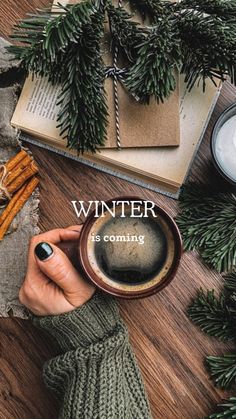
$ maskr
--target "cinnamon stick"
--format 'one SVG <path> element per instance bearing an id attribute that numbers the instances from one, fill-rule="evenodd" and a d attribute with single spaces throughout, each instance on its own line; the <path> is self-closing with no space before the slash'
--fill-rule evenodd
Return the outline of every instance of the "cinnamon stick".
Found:
<path id="1" fill-rule="evenodd" d="M 12 183 L 24 170 L 32 161 L 32 158 L 27 154 L 14 168 L 14 169 L 9 172 L 7 178 L 6 183 L 7 188 L 11 182 Z"/>
<path id="2" fill-rule="evenodd" d="M 14 196 L 6 208 L 1 216 L 3 220 L 2 224 L 0 224 L 0 240 L 2 240 L 14 218 L 24 205 L 27 201 L 37 186 L 39 182 L 38 178 L 34 177 L 27 182 Z M 14 199 L 14 203 L 12 204 L 13 199 Z M 18 195 L 17 198 L 16 197 L 15 199 L 16 195 Z M 6 215 L 3 214 L 6 212 Z"/>
<path id="3" fill-rule="evenodd" d="M 9 214 L 12 210 L 15 205 L 22 194 L 27 186 L 27 183 L 25 183 L 14 195 L 5 209 L 0 216 L 0 227 L 5 220 Z"/>
<path id="4" fill-rule="evenodd" d="M 9 193 L 11 194 L 17 191 L 27 180 L 33 176 L 38 173 L 38 168 L 34 162 L 33 160 L 19 175 L 16 179 L 9 184 L 8 188 L 7 188 Z"/>
<path id="5" fill-rule="evenodd" d="M 26 151 L 22 150 L 20 152 L 13 157 L 7 162 L 5 166 L 8 172 L 9 172 L 15 168 L 28 154 Z"/>

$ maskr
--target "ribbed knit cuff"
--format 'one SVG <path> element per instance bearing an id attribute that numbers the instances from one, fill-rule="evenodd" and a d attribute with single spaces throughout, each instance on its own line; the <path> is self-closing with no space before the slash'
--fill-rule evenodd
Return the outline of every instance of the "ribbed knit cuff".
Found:
<path id="1" fill-rule="evenodd" d="M 43 329 L 50 333 L 57 341 L 63 351 L 71 350 L 79 347 L 84 348 L 94 343 L 96 343 L 112 335 L 120 319 L 119 312 L 114 299 L 111 297 L 99 291 L 98 290 L 89 301 L 80 307 L 70 312 L 59 315 L 39 317 L 33 316 L 32 318 L 34 325 Z"/>

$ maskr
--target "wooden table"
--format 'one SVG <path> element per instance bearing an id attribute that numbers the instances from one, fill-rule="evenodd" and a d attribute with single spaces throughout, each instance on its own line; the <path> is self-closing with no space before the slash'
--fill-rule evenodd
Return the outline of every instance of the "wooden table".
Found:
<path id="1" fill-rule="evenodd" d="M 131 302 L 125 301 L 120 302 L 121 311 L 130 331 L 130 337 L 143 375 L 150 400 L 154 419 L 201 419 L 213 410 L 222 397 L 228 397 L 230 393 L 215 388 L 204 366 L 204 357 L 208 354 L 222 354 L 230 348 L 204 335 L 190 321 L 186 315 L 186 308 L 199 287 L 208 288 L 218 288 L 222 283 L 221 276 L 206 268 L 195 253 L 185 253 L 179 271 L 171 285 L 159 294 L 144 300 Z M 58 415 L 57 405 L 52 395 L 47 392 L 41 378 L 41 372 L 44 361 L 56 353 L 56 349 L 51 347 L 43 334 L 34 328 L 29 322 L 16 319 L 0 319 L 0 419 L 56 419 Z M 157 202 L 172 215 L 176 214 L 177 203 L 173 200 L 105 174 L 32 146 L 31 149 L 39 165 L 41 178 L 40 227 L 42 231 L 78 223 L 70 204 L 70 200 L 104 200 L 120 194 L 134 194 Z M 205 137 L 193 166 L 190 178 L 214 183 L 220 180 L 212 165 L 209 149 L 209 140 L 212 127 L 216 119 L 223 110 L 235 100 L 236 90 L 229 84 L 225 84 L 210 122 Z M 11 27 L 17 19 L 24 16 L 26 12 L 48 4 L 47 0 L 6 0 L 0 3 L 0 34 L 8 36 Z"/>

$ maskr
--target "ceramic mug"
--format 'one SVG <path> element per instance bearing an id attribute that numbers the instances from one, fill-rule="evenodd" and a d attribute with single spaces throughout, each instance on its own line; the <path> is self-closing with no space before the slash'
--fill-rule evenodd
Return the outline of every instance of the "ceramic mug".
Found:
<path id="1" fill-rule="evenodd" d="M 105 202 L 106 209 L 100 216 L 94 211 L 89 215 L 84 224 L 81 232 L 78 249 L 80 265 L 86 278 L 90 280 L 98 287 L 104 291 L 116 296 L 128 299 L 146 297 L 158 292 L 170 283 L 174 277 L 179 265 L 182 253 L 182 242 L 179 230 L 172 217 L 156 204 L 152 203 L 152 210 L 145 214 L 149 201 L 137 197 L 123 196 Z M 131 208 L 134 202 L 140 212 L 132 217 Z M 115 217 L 111 214 L 114 207 L 114 202 L 117 203 Z"/>

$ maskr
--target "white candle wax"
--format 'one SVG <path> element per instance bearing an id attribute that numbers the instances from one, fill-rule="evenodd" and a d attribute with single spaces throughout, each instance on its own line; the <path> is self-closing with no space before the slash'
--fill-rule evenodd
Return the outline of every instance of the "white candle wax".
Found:
<path id="1" fill-rule="evenodd" d="M 231 180 L 236 181 L 236 115 L 234 115 L 225 122 L 219 130 L 215 140 L 215 157 L 217 162 L 221 169 Z"/>

